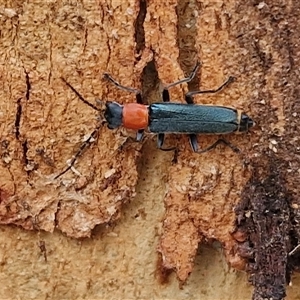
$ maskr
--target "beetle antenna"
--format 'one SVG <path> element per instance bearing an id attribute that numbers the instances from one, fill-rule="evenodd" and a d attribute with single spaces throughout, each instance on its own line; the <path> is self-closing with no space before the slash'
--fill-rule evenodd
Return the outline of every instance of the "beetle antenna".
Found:
<path id="1" fill-rule="evenodd" d="M 62 77 L 61 78 L 65 83 L 78 97 L 81 101 L 95 110 L 97 110 L 100 114 L 99 118 L 98 116 L 98 120 L 99 124 L 98 125 L 90 135 L 82 144 L 77 152 L 68 163 L 68 167 L 65 169 L 60 173 L 54 177 L 54 179 L 58 179 L 60 177 L 68 171 L 73 167 L 78 157 L 80 157 L 84 151 L 93 141 L 95 139 L 98 132 L 101 127 L 105 121 L 104 121 L 101 113 L 102 109 L 100 109 L 86 100 L 84 98 L 75 88 Z M 103 105 L 102 101 L 97 100 L 102 104 Z"/>
<path id="2" fill-rule="evenodd" d="M 61 78 L 70 89 L 71 87 L 71 89 L 78 97 L 81 101 L 95 110 L 100 111 L 100 109 L 91 103 L 84 99 L 84 98 L 71 84 L 67 82 L 65 78 L 61 77 Z"/>
<path id="3" fill-rule="evenodd" d="M 54 177 L 54 180 L 58 179 L 60 177 L 68 171 L 73 167 L 78 157 L 80 157 L 84 151 L 87 147 L 89 145 L 93 142 L 102 124 L 99 124 L 97 127 L 90 135 L 82 144 L 77 152 L 68 163 L 68 167 L 65 169 L 60 173 Z"/>

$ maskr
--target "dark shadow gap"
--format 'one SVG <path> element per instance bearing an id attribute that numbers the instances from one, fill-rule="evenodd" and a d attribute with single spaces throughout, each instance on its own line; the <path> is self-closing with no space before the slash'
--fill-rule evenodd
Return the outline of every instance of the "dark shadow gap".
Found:
<path id="1" fill-rule="evenodd" d="M 141 0 L 140 3 L 140 8 L 135 24 L 135 37 L 136 47 L 137 61 L 139 61 L 141 57 L 142 51 L 144 50 L 145 46 L 145 35 L 144 26 L 143 26 L 147 11 L 147 4 L 145 0 Z"/>

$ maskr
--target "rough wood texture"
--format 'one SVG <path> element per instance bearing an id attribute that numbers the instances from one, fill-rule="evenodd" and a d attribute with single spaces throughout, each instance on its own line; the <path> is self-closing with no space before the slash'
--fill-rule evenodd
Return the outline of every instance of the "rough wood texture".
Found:
<path id="1" fill-rule="evenodd" d="M 101 99 L 120 98 L 120 92 L 111 95 L 101 79 L 104 70 L 111 71 L 127 85 L 133 85 L 134 43 L 134 22 L 137 10 L 133 3 L 125 3 L 117 9 L 112 5 L 111 9 L 100 3 L 98 8 L 90 3 L 74 3 L 64 4 L 60 2 L 50 5 L 46 3 L 37 6 L 33 3 L 25 3 L 20 9 L 16 8 L 16 16 L 6 19 L 4 23 L 16 32 L 12 41 L 12 31 L 7 31 L 7 36 L 3 36 L 3 44 L 7 46 L 3 60 L 6 67 L 3 73 L 4 86 L 2 99 L 12 99 L 4 102 L 2 128 L 3 174 L 7 174 L 3 179 L 2 187 L 3 199 L 1 205 L 2 223 L 15 223 L 27 229 L 37 228 L 52 232 L 56 227 L 71 237 L 81 237 L 90 236 L 92 229 L 98 224 L 106 223 L 118 217 L 120 206 L 133 197 L 137 179 L 136 160 L 139 155 L 138 149 L 142 146 L 137 144 L 123 151 L 119 149 L 127 137 L 118 132 L 112 132 L 103 127 L 99 132 L 100 138 L 85 155 L 85 165 L 79 170 L 83 175 L 79 178 L 70 173 L 55 181 L 53 175 L 65 168 L 67 159 L 70 159 L 84 139 L 95 127 L 97 113 L 79 101 L 61 81 L 60 76 L 66 77 L 89 100 L 94 101 L 96 96 Z M 118 61 L 117 71 L 108 67 L 111 57 Z M 133 97 L 124 95 L 121 100 L 128 101 Z M 126 44 L 123 37 L 126 33 Z M 113 22 L 108 20 L 113 17 Z"/>
<path id="2" fill-rule="evenodd" d="M 17 228 L 2 227 L 1 273 L 0 281 L 5 288 L 0 292 L 2 298 L 116 298 L 148 298 L 193 299 L 249 299 L 252 292 L 245 275 L 229 269 L 228 265 L 248 271 L 254 288 L 253 299 L 283 299 L 292 269 L 299 269 L 299 251 L 288 258 L 288 252 L 298 245 L 299 235 L 299 143 L 297 130 L 299 109 L 299 22 L 300 4 L 292 0 L 284 4 L 278 1 L 110 1 L 0 1 L 1 32 L 0 71 L 2 86 L 0 93 L 1 165 L 0 224 L 15 224 L 35 232 L 25 232 Z M 122 129 L 111 131 L 104 127 L 100 128 L 98 138 L 76 163 L 76 172 L 69 172 L 54 180 L 87 136 L 97 125 L 97 113 L 79 101 L 60 79 L 62 75 L 91 103 L 96 99 L 135 102 L 134 96 L 119 90 L 102 80 L 102 73 L 109 72 L 124 85 L 141 88 L 147 102 L 157 101 L 161 84 L 174 82 L 190 72 L 198 58 L 203 64 L 195 81 L 187 85 L 170 90 L 172 99 L 182 101 L 186 90 L 218 87 L 230 74 L 237 77 L 237 81 L 219 94 L 196 98 L 197 102 L 230 106 L 246 111 L 257 123 L 256 128 L 248 134 L 227 137 L 229 141 L 241 149 L 242 155 L 237 155 L 228 148 L 221 146 L 211 152 L 200 155 L 192 154 L 186 136 L 167 136 L 167 144 L 178 144 L 179 152 L 176 163 L 172 154 L 155 150 L 155 139 L 148 135 L 141 144 L 128 142 L 127 137 L 135 134 Z M 299 297 L 298 278 L 293 278 L 294 286 L 288 290 L 290 300 Z M 163 286 L 158 279 L 165 280 L 172 269 L 181 283 L 187 281 L 181 290 L 174 276 Z M 211 144 L 217 136 L 198 137 L 201 148 Z M 92 235 L 92 239 L 75 240 L 70 238 L 84 238 Z M 203 246 L 203 242 L 209 242 L 210 246 Z"/>

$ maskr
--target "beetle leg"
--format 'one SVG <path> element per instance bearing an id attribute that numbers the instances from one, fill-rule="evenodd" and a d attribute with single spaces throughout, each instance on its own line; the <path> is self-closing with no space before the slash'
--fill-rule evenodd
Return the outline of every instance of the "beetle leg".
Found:
<path id="1" fill-rule="evenodd" d="M 193 104 L 194 103 L 193 96 L 197 94 L 218 93 L 216 92 L 218 92 L 231 83 L 235 80 L 235 77 L 231 76 L 223 83 L 223 84 L 216 89 L 206 90 L 200 91 L 202 90 L 195 91 L 191 91 L 187 93 L 186 93 L 185 97 L 185 101 L 189 104 Z"/>
<path id="2" fill-rule="evenodd" d="M 163 151 L 170 151 L 178 149 L 175 147 L 166 148 L 162 148 L 164 141 L 165 134 L 163 133 L 158 133 L 157 138 L 157 148 Z"/>
<path id="3" fill-rule="evenodd" d="M 162 94 L 162 98 L 163 102 L 170 102 L 170 95 L 168 89 L 169 88 L 164 88 Z"/>
<path id="4" fill-rule="evenodd" d="M 136 137 L 136 141 L 138 142 L 142 140 L 144 135 L 144 129 L 141 129 L 137 131 Z"/>
<path id="5" fill-rule="evenodd" d="M 222 139 L 219 139 L 214 143 L 208 147 L 203 149 L 198 149 L 197 135 L 195 134 L 191 134 L 189 135 L 190 143 L 192 148 L 195 153 L 204 153 L 209 151 L 213 149 L 218 145 L 222 143 L 229 147 L 235 152 L 237 153 L 241 151 L 236 147 L 226 140 L 221 138 Z"/>
<path id="6" fill-rule="evenodd" d="M 136 102 L 143 105 L 142 94 L 141 90 L 129 87 L 124 86 L 119 83 L 114 79 L 113 79 L 111 75 L 107 73 L 104 73 L 103 77 L 108 80 L 118 88 L 124 90 L 128 92 L 134 93 L 136 96 Z"/>
<path id="7" fill-rule="evenodd" d="M 177 81 L 164 87 L 162 94 L 163 103 L 164 102 L 170 102 L 170 98 L 168 89 L 174 86 L 184 83 L 190 82 L 195 76 L 201 64 L 199 63 L 201 62 L 197 62 L 197 63 L 189 76 L 183 79 Z"/>

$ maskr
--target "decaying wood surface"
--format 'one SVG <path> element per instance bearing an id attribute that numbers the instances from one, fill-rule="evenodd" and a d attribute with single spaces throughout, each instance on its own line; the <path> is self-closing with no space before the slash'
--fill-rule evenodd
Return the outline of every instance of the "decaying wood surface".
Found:
<path id="1" fill-rule="evenodd" d="M 290 299 L 297 299 L 299 278 L 290 278 L 292 270 L 299 268 L 298 257 L 300 252 L 288 253 L 299 244 L 299 142 L 297 129 L 299 112 L 299 21 L 300 5 L 295 1 L 282 2 L 278 1 L 101 1 L 0 1 L 1 41 L 0 56 L 1 64 L 0 117 L 1 183 L 0 224 L 16 224 L 24 229 L 2 226 L 2 269 L 0 282 L 7 287 L 0 292 L 1 298 L 76 298 L 132 298 L 207 299 L 253 299 L 283 299 L 289 282 L 294 284 L 288 291 Z M 134 137 L 134 133 L 121 129 L 112 131 L 101 125 L 97 139 L 76 162 L 75 169 L 54 180 L 86 138 L 98 126 L 97 113 L 80 101 L 61 80 L 62 75 L 92 104 L 96 99 L 134 102 L 135 96 L 117 89 L 102 79 L 102 74 L 107 71 L 122 84 L 142 89 L 145 103 L 157 102 L 163 84 L 171 83 L 189 74 L 198 59 L 202 62 L 201 69 L 192 83 L 170 89 L 172 99 L 182 102 L 186 90 L 216 88 L 231 75 L 238 79 L 217 95 L 195 97 L 197 103 L 224 105 L 243 110 L 255 120 L 256 126 L 248 134 L 230 135 L 227 139 L 241 149 L 240 155 L 223 146 L 201 155 L 193 154 L 185 136 L 167 136 L 166 144 L 179 146 L 178 156 L 157 150 L 154 136 L 148 134 L 142 143 L 132 143 L 128 137 Z M 198 138 L 201 148 L 211 144 L 218 138 L 212 135 Z M 229 267 L 247 271 L 248 275 L 235 271 Z M 254 292 L 247 282 L 247 276 L 254 287 Z M 171 274 L 173 270 L 181 285 Z"/>

